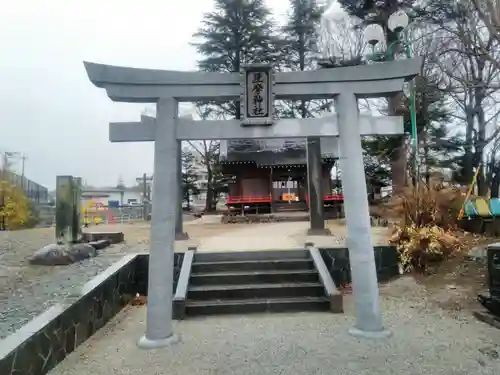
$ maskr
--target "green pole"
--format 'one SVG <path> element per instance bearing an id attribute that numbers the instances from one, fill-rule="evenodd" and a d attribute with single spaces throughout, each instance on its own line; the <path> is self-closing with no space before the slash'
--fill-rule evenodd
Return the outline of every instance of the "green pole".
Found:
<path id="1" fill-rule="evenodd" d="M 412 146 L 412 150 L 414 154 L 414 165 L 416 174 L 418 179 L 419 166 L 418 143 L 417 123 L 416 114 L 416 105 L 415 90 L 414 79 L 410 83 L 410 114 L 411 128 Z M 406 56 L 409 59 L 413 57 L 412 49 L 405 35 L 403 42 L 405 48 Z M 398 40 L 390 44 L 387 49 L 387 55 L 390 60 L 394 59 L 393 45 L 397 43 L 402 43 L 400 38 L 398 35 Z"/>
<path id="2" fill-rule="evenodd" d="M 415 90 L 414 79 L 410 83 L 410 112 L 411 124 L 412 146 L 414 154 L 414 160 L 415 172 L 418 180 L 419 176 L 419 165 L 418 142 L 417 124 L 416 113 L 416 105 Z M 411 46 L 406 42 L 406 52 L 407 58 L 413 58 Z"/>
<path id="3" fill-rule="evenodd" d="M 414 164 L 417 180 L 417 184 L 419 177 L 419 166 L 418 143 L 417 123 L 416 114 L 416 105 L 415 90 L 414 79 L 410 83 L 410 116 L 411 126 L 412 148 L 414 155 Z M 406 34 L 402 42 L 399 32 L 398 35 L 397 40 L 389 44 L 387 48 L 387 56 L 388 60 L 394 60 L 394 55 L 393 46 L 397 43 L 403 42 L 406 52 L 406 57 L 410 59 L 413 55 L 412 50 L 410 44 L 407 39 Z"/>

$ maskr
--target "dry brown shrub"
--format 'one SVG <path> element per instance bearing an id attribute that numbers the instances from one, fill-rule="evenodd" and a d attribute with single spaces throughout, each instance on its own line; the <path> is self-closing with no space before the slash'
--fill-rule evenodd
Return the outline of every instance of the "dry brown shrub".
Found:
<path id="1" fill-rule="evenodd" d="M 393 235 L 390 242 L 398 247 L 403 267 L 407 270 L 425 270 L 428 265 L 448 258 L 463 246 L 457 226 L 458 222 L 457 218 L 463 202 L 463 192 L 457 189 L 440 185 L 428 186 L 422 184 L 418 189 L 413 187 L 407 189 L 400 195 L 385 203 L 383 210 L 398 222 L 395 226 Z"/>
<path id="2" fill-rule="evenodd" d="M 415 225 L 416 227 L 437 226 L 443 229 L 456 229 L 458 222 L 457 218 L 463 202 L 463 197 L 462 192 L 458 189 L 448 187 L 436 186 L 427 187 L 423 183 L 418 189 L 414 188 L 408 188 L 399 196 L 394 198 L 386 204 L 387 206 L 400 221 L 400 225 Z"/>

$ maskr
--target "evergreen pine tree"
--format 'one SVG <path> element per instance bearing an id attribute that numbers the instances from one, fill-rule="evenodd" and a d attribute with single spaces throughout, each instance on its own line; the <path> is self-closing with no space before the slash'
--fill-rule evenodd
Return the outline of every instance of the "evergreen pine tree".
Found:
<path id="1" fill-rule="evenodd" d="M 281 42 L 280 44 L 282 52 L 280 62 L 282 70 L 302 71 L 314 68 L 316 59 L 316 42 L 318 39 L 318 29 L 321 17 L 323 11 L 323 7 L 319 6 L 316 0 L 289 0 L 290 6 L 290 10 L 286 24 L 282 29 Z M 286 101 L 283 106 L 281 116 L 284 117 L 311 117 L 310 109 L 308 108 L 309 102 L 302 100 L 297 103 Z"/>
<path id="2" fill-rule="evenodd" d="M 274 35 L 274 23 L 270 11 L 265 5 L 264 0 L 214 0 L 214 10 L 204 15 L 202 25 L 194 35 L 199 41 L 192 43 L 202 57 L 198 62 L 199 69 L 203 71 L 216 72 L 240 72 L 245 64 L 258 63 L 276 63 L 278 55 L 276 45 L 277 40 Z M 213 204 L 219 191 L 223 190 L 225 185 L 222 181 L 220 170 L 217 165 L 220 145 L 213 143 L 207 152 L 202 152 L 209 175 L 206 207 L 207 211 L 214 209 Z M 209 103 L 198 103 L 198 111 L 203 119 L 225 117 L 241 118 L 241 111 L 239 101 L 226 103 L 213 101 Z M 228 147 L 233 148 L 237 144 L 253 144 L 255 141 L 245 140 L 233 140 L 228 143 Z"/>
<path id="3" fill-rule="evenodd" d="M 275 45 L 276 40 L 273 33 L 274 24 L 270 11 L 265 5 L 263 0 L 215 0 L 215 9 L 211 12 L 204 15 L 202 26 L 194 36 L 202 41 L 194 43 L 199 53 L 203 56 L 198 62 L 199 69 L 203 71 L 218 72 L 240 72 L 243 65 L 257 62 L 268 63 L 276 63 L 277 55 Z M 241 117 L 239 103 L 218 105 L 224 115 L 228 114 L 237 118 Z"/>

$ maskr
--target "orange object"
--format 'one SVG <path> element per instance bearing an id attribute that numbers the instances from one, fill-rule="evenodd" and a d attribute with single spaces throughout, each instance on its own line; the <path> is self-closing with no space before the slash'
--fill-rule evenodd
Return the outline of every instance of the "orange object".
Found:
<path id="1" fill-rule="evenodd" d="M 480 170 L 480 166 L 479 165 L 474 175 L 470 186 L 468 190 L 460 211 L 458 216 L 457 219 L 460 220 L 463 218 L 465 212 L 464 208 L 465 202 L 467 202 L 469 199 L 475 184 L 476 184 L 477 178 Z"/>
<path id="2" fill-rule="evenodd" d="M 147 298 L 146 296 L 142 296 L 137 293 L 135 298 L 131 301 L 131 305 L 134 306 L 139 306 L 146 305 L 147 303 Z"/>

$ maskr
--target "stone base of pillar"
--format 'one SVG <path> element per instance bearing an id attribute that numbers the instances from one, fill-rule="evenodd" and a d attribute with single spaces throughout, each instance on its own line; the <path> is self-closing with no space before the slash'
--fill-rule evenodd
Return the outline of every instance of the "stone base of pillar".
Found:
<path id="1" fill-rule="evenodd" d="M 176 241 L 189 240 L 190 237 L 189 237 L 188 233 L 185 232 L 175 233 L 175 239 Z"/>
<path id="2" fill-rule="evenodd" d="M 309 236 L 329 236 L 331 235 L 331 231 L 327 228 L 317 229 L 309 228 L 307 234 Z"/>
<path id="3" fill-rule="evenodd" d="M 383 329 L 379 331 L 367 331 L 361 330 L 355 327 L 351 327 L 348 331 L 350 335 L 357 338 L 368 339 L 383 339 L 390 338 L 392 335 L 392 331 L 384 329 Z"/>
<path id="4" fill-rule="evenodd" d="M 163 347 L 171 346 L 178 343 L 180 340 L 179 336 L 178 336 L 174 334 L 169 337 L 169 338 L 157 340 L 153 340 L 149 339 L 145 336 L 143 336 L 138 340 L 137 345 L 139 348 L 147 350 L 150 349 L 162 348 Z"/>

